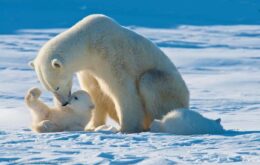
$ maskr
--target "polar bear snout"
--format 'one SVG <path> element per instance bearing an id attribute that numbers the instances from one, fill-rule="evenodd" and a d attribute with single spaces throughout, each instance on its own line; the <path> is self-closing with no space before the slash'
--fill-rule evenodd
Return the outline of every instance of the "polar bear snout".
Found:
<path id="1" fill-rule="evenodd" d="M 69 100 L 71 95 L 71 92 L 69 92 L 69 94 L 64 96 L 64 95 L 59 94 L 56 90 L 54 93 L 54 95 L 58 102 L 58 104 L 62 105 L 60 106 L 65 106 L 69 104 Z"/>
<path id="2" fill-rule="evenodd" d="M 93 104 L 89 106 L 90 111 L 91 110 L 95 108 L 95 105 Z"/>
<path id="3" fill-rule="evenodd" d="M 66 106 L 70 103 L 68 102 L 64 102 L 66 103 L 62 104 L 62 106 Z"/>

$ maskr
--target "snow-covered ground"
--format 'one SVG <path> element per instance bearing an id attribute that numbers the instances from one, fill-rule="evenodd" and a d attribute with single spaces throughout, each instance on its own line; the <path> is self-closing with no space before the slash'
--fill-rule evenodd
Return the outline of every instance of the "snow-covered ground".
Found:
<path id="1" fill-rule="evenodd" d="M 166 53 L 179 69 L 188 85 L 191 95 L 191 109 L 197 111 L 210 118 L 222 118 L 222 123 L 226 129 L 231 130 L 222 135 L 211 135 L 179 136 L 161 133 L 157 134 L 153 133 L 127 134 L 73 132 L 41 134 L 33 133 L 30 129 L 30 115 L 23 102 L 23 98 L 27 90 L 31 87 L 40 85 L 33 70 L 27 66 L 27 62 L 34 58 L 42 44 L 55 35 L 65 29 L 37 29 L 21 30 L 14 34 L 0 35 L 0 164 L 32 164 L 36 163 L 43 164 L 75 164 L 79 163 L 90 164 L 119 164 L 123 163 L 158 164 L 176 164 L 228 163 L 255 164 L 260 163 L 260 30 L 260 26 L 235 26 L 181 26 L 170 29 L 157 29 L 132 26 L 128 28 L 142 34 L 153 41 Z M 43 99 L 51 105 L 51 95 L 45 91 Z M 75 89 L 79 88 L 75 78 Z"/>

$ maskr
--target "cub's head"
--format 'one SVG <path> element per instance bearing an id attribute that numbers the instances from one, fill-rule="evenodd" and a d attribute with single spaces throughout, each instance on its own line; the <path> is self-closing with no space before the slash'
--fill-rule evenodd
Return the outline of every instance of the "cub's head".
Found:
<path id="1" fill-rule="evenodd" d="M 83 112 L 83 113 L 91 110 L 94 109 L 94 105 L 91 99 L 91 98 L 88 93 L 82 90 L 81 90 L 74 92 L 71 96 L 69 102 L 67 106 L 71 108 L 73 111 L 81 113 Z"/>

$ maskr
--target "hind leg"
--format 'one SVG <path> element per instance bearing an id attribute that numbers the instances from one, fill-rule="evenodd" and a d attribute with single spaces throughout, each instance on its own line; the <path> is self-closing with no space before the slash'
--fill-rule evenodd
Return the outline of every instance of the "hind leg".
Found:
<path id="1" fill-rule="evenodd" d="M 169 73 L 158 70 L 149 70 L 142 75 L 140 79 L 140 87 L 139 85 L 140 90 L 140 94 L 143 99 L 147 113 L 151 116 L 151 118 L 150 122 L 154 119 L 160 119 L 166 114 L 170 111 L 177 108 L 188 108 L 189 106 L 189 92 L 187 88 L 185 83 L 181 77 L 178 72 L 174 73 Z M 147 123 L 148 126 L 151 123 Z"/>
<path id="2" fill-rule="evenodd" d="M 45 120 L 43 121 L 42 121 L 39 123 L 33 126 L 33 130 L 35 130 L 37 132 L 41 133 L 54 132 L 58 132 L 62 131 L 58 126 L 49 120 Z"/>

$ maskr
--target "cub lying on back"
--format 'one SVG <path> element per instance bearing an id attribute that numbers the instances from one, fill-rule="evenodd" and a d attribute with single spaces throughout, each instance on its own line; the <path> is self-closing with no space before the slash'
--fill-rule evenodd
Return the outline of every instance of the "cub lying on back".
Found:
<path id="1" fill-rule="evenodd" d="M 66 106 L 51 108 L 49 107 L 39 99 L 41 92 L 38 88 L 31 88 L 25 97 L 25 101 L 26 105 L 30 108 L 33 120 L 32 125 L 32 129 L 37 132 L 49 132 L 72 131 L 83 131 L 85 126 L 89 121 L 91 117 L 91 111 L 94 107 L 90 97 L 86 91 L 80 90 L 73 93 L 70 98 L 69 102 Z"/>
<path id="2" fill-rule="evenodd" d="M 221 119 L 213 120 L 204 117 L 200 114 L 194 111 L 192 111 L 188 109 L 177 109 L 170 112 L 163 117 L 162 120 L 154 120 L 151 124 L 149 129 L 153 132 L 165 132 L 174 134 L 179 135 L 203 134 L 220 134 L 224 132 L 224 130 L 222 126 L 221 125 Z"/>

